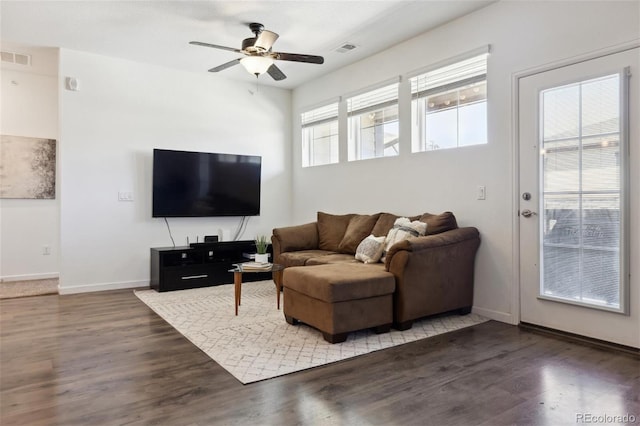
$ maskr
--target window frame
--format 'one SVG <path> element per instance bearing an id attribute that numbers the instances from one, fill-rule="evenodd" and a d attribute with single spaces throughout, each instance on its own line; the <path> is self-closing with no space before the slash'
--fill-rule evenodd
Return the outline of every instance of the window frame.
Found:
<path id="1" fill-rule="evenodd" d="M 347 162 L 397 156 L 400 154 L 399 144 L 400 140 L 400 78 L 385 81 L 350 94 L 345 97 L 347 133 Z M 362 146 L 363 140 L 361 118 L 363 114 L 373 112 L 384 111 L 387 107 L 395 107 L 397 111 L 397 118 L 389 122 L 396 121 L 398 129 L 398 136 L 394 145 L 398 146 L 395 155 L 385 155 L 384 132 L 381 139 L 374 137 L 374 156 L 362 158 L 363 147 Z M 373 125 L 374 133 L 379 130 L 379 126 L 383 127 L 388 123 L 384 121 L 382 123 Z M 380 101 L 375 100 L 376 96 L 381 96 Z M 384 94 L 387 90 L 390 94 Z M 379 151 L 382 155 L 376 155 Z"/>
<path id="2" fill-rule="evenodd" d="M 486 145 L 488 141 L 488 116 L 487 112 L 488 102 L 488 59 L 491 47 L 488 45 L 421 69 L 408 74 L 411 109 L 411 153 L 427 152 L 442 149 L 451 149 L 471 146 Z M 484 82 L 486 91 L 484 100 L 467 104 L 472 105 L 479 103 L 485 103 L 485 131 L 484 142 L 460 145 L 460 105 L 451 108 L 456 110 L 456 145 L 439 148 L 428 147 L 427 139 L 427 100 L 430 95 L 443 94 Z M 456 74 L 444 74 L 444 78 L 436 75 L 438 72 L 453 66 L 464 64 L 466 62 L 471 62 L 471 69 L 466 76 L 462 75 L 459 79 L 453 79 Z M 483 66 L 478 70 L 474 70 L 474 61 L 483 62 Z M 429 77 L 436 81 L 438 77 L 445 80 L 441 84 L 429 82 Z M 457 73 L 464 74 L 464 70 Z"/>
<path id="3" fill-rule="evenodd" d="M 339 112 L 341 99 L 337 98 L 304 110 L 300 114 L 300 125 L 302 165 L 303 168 L 335 164 L 340 163 L 340 116 Z M 337 130 L 335 134 L 336 140 L 336 152 L 335 161 L 331 161 L 319 163 L 315 160 L 314 151 L 315 142 L 320 138 L 309 137 L 308 132 L 318 126 L 335 122 Z M 305 115 L 312 115 L 306 120 Z M 318 114 L 318 117 L 313 117 L 314 113 Z M 334 136 L 331 133 L 330 137 Z"/>

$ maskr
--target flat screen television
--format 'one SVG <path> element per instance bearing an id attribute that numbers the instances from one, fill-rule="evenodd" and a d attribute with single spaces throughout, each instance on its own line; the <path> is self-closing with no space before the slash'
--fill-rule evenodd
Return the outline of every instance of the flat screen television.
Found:
<path id="1" fill-rule="evenodd" d="M 255 216 L 260 214 L 261 173 L 261 156 L 256 156 L 153 149 L 153 192 L 152 213 L 153 217 L 201 217 L 224 216 Z"/>

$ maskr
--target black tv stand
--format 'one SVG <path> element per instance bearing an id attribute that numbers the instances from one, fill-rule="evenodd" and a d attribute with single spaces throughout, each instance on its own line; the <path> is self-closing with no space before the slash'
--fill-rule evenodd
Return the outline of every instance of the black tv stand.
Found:
<path id="1" fill-rule="evenodd" d="M 255 253 L 255 244 L 253 240 L 233 241 L 204 243 L 188 246 L 151 248 L 151 288 L 161 292 L 233 283 L 233 273 L 229 272 L 233 264 L 250 260 L 243 255 L 247 253 Z M 246 281 L 255 281 L 271 279 L 271 272 L 248 274 L 242 279 Z"/>

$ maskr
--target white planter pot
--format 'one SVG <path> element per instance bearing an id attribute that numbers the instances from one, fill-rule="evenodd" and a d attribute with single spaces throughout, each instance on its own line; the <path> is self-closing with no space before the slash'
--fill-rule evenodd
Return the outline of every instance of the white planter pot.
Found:
<path id="1" fill-rule="evenodd" d="M 269 254 L 267 253 L 265 254 L 255 254 L 255 262 L 268 263 L 269 261 Z"/>

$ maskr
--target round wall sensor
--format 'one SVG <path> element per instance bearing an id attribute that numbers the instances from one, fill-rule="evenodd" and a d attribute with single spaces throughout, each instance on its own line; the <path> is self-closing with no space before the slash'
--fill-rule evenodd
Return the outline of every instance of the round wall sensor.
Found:
<path id="1" fill-rule="evenodd" d="M 67 77 L 66 81 L 67 87 L 68 90 L 75 91 L 79 91 L 79 82 L 77 78 L 71 77 Z"/>

